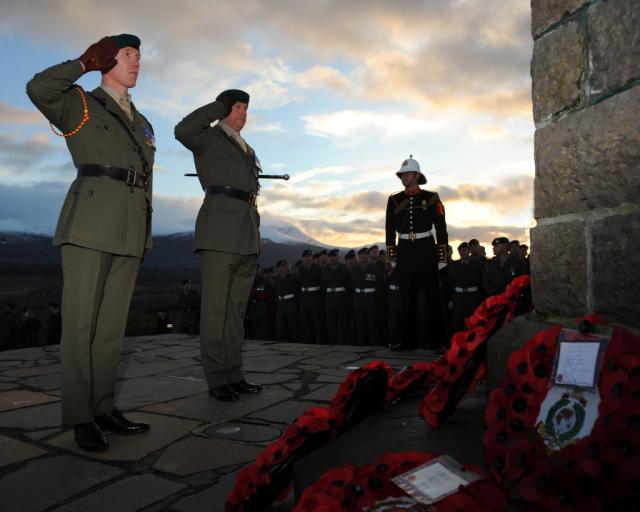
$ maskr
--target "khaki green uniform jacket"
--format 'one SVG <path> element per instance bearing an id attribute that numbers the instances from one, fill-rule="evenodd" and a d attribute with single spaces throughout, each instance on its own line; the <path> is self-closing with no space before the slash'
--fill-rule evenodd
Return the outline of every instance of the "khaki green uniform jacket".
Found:
<path id="1" fill-rule="evenodd" d="M 198 177 L 203 188 L 213 185 L 224 186 L 248 192 L 257 193 L 259 188 L 255 170 L 255 153 L 249 146 L 246 154 L 235 141 L 218 126 L 210 126 L 215 121 L 221 119 L 225 112 L 225 106 L 217 100 L 196 110 L 184 118 L 175 128 L 176 139 L 193 152 Z M 204 200 L 196 220 L 194 250 L 210 250 L 242 255 L 259 254 L 259 216 L 256 207 L 247 202 L 223 195 L 207 195 Z"/>
<path id="2" fill-rule="evenodd" d="M 54 245 L 71 244 L 117 255 L 142 257 L 145 249 L 151 248 L 151 230 L 147 233 L 147 203 L 144 189 L 128 186 L 124 182 L 100 177 L 81 177 L 74 180 L 69 190 L 61 212 L 53 241 Z M 143 173 L 143 166 L 131 140 L 113 114 L 122 118 L 132 131 L 149 165 L 153 165 L 155 149 L 152 127 L 145 117 L 132 106 L 134 114 L 133 122 L 129 121 L 119 105 L 101 88 L 96 88 L 91 94 L 85 93 L 90 119 L 76 134 L 65 139 L 75 165 L 86 164 L 108 165 Z M 27 94 L 40 111 L 63 133 L 71 132 L 79 125 L 83 117 L 83 106 L 80 93 L 72 84 L 84 73 L 80 61 L 74 60 L 51 67 L 36 75 L 27 85 Z M 149 208 L 151 199 L 151 175 L 149 181 Z"/>

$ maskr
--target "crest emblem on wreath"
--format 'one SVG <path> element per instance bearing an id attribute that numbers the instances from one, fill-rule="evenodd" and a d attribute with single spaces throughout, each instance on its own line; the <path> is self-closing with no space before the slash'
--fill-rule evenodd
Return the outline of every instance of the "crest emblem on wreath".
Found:
<path id="1" fill-rule="evenodd" d="M 536 427 L 546 446 L 551 450 L 558 450 L 577 441 L 578 436 L 584 425 L 586 414 L 585 408 L 587 404 L 587 400 L 580 396 L 576 396 L 569 392 L 562 394 L 562 397 L 551 406 L 544 421 L 540 421 Z"/>

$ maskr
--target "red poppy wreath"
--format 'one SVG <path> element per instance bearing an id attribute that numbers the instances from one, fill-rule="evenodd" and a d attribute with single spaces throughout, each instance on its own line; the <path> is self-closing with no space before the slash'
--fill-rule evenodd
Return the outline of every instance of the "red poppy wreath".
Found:
<path id="1" fill-rule="evenodd" d="M 391 479 L 437 457 L 438 454 L 431 452 L 401 452 L 384 454 L 373 464 L 358 466 L 350 464 L 330 469 L 323 474 L 316 483 L 306 489 L 293 512 L 335 512 L 360 511 L 393 497 L 407 496 Z M 435 512 L 501 512 L 506 510 L 507 502 L 502 490 L 489 478 L 483 478 L 463 487 L 432 506 Z M 468 465 L 463 468 L 483 476 L 483 471 L 476 466 Z"/>
<path id="2" fill-rule="evenodd" d="M 597 416 L 589 434 L 554 451 L 548 449 L 536 428 L 536 422 L 543 402 L 549 391 L 548 383 L 552 372 L 558 336 L 562 328 L 558 325 L 537 334 L 509 358 L 507 375 L 498 388 L 492 393 L 485 413 L 486 431 L 484 437 L 485 459 L 496 481 L 526 504 L 528 511 L 621 511 L 636 510 L 640 497 L 640 337 L 620 327 L 615 328 L 605 354 L 597 385 L 600 400 L 597 406 Z M 557 408 L 551 411 L 556 421 L 563 421 L 562 415 L 576 413 L 574 422 L 581 420 L 580 404 L 563 395 Z M 599 319 L 593 315 L 590 319 L 594 323 Z"/>
<path id="3" fill-rule="evenodd" d="M 503 293 L 486 299 L 466 322 L 468 330 L 458 332 L 452 337 L 450 349 L 434 363 L 434 370 L 433 386 L 425 396 L 420 407 L 420 412 L 430 426 L 439 427 L 443 421 L 455 408 L 466 392 L 473 389 L 479 380 L 486 376 L 486 343 L 496 331 L 513 319 L 521 297 L 530 283 L 530 276 L 523 275 L 513 280 Z"/>

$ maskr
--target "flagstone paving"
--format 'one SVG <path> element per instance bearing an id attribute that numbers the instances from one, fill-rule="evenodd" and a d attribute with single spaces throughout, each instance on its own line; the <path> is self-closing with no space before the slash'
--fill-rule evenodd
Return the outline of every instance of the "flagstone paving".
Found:
<path id="1" fill-rule="evenodd" d="M 262 425 L 284 431 L 295 418 L 313 406 L 326 406 L 350 371 L 371 361 L 386 360 L 396 370 L 418 361 L 433 360 L 435 356 L 430 350 L 393 353 L 381 347 L 311 345 L 249 340 L 244 347 L 246 379 L 265 385 L 262 393 L 242 396 L 238 402 L 222 403 L 210 397 L 200 364 L 199 339 L 188 335 L 170 334 L 125 339 L 117 386 L 117 404 L 130 418 L 148 421 L 152 426 L 150 432 L 135 436 L 119 436 L 107 433 L 111 446 L 108 452 L 94 453 L 80 450 L 73 440 L 72 431 L 61 424 L 59 346 L 0 352 L 0 508 L 3 512 L 52 510 L 63 512 L 86 511 L 223 511 L 225 499 L 240 469 L 254 460 L 267 444 L 204 435 L 207 426 L 225 423 Z M 392 438 L 379 422 L 387 421 L 391 430 L 405 428 L 414 439 L 425 438 L 426 426 L 415 418 L 417 412 L 415 406 L 411 412 L 393 413 L 388 411 L 369 426 L 393 448 Z M 272 507 L 271 512 L 293 509 L 294 495 Z M 464 421 L 455 431 L 464 433 Z"/>

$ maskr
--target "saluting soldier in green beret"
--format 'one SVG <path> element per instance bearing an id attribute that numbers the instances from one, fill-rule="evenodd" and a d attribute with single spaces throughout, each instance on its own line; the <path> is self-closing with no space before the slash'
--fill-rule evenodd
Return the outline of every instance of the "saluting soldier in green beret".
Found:
<path id="1" fill-rule="evenodd" d="M 239 134 L 246 123 L 249 96 L 246 92 L 234 89 L 222 92 L 215 100 L 186 116 L 175 128 L 176 139 L 193 152 L 197 174 L 205 193 L 205 198 L 197 217 L 195 231 L 195 251 L 200 255 L 202 263 L 202 291 L 200 328 L 202 361 L 211 396 L 223 401 L 237 401 L 240 393 L 256 393 L 261 391 L 262 386 L 245 381 L 241 350 L 244 334 L 243 322 L 255 274 L 259 247 L 259 218 L 256 202 L 259 187 L 258 180 L 260 165 L 254 151 Z"/>
<path id="2" fill-rule="evenodd" d="M 109 448 L 103 429 L 125 434 L 141 433 L 149 429 L 149 424 L 128 420 L 114 406 L 115 382 L 130 301 L 139 265 L 145 250 L 151 248 L 151 175 L 155 149 L 153 129 L 131 102 L 128 90 L 136 85 L 140 67 L 140 39 L 134 35 L 123 34 L 103 38 L 89 47 L 79 58 L 53 66 L 36 75 L 27 85 L 27 95 L 65 139 L 77 171 L 77 177 L 72 183 L 61 211 L 53 243 L 61 248 L 64 283 L 62 301 L 62 339 L 61 346 L 63 423 L 73 425 L 75 440 L 82 449 L 101 452 Z M 101 86 L 87 93 L 73 82 L 89 71 L 102 72 Z"/>

